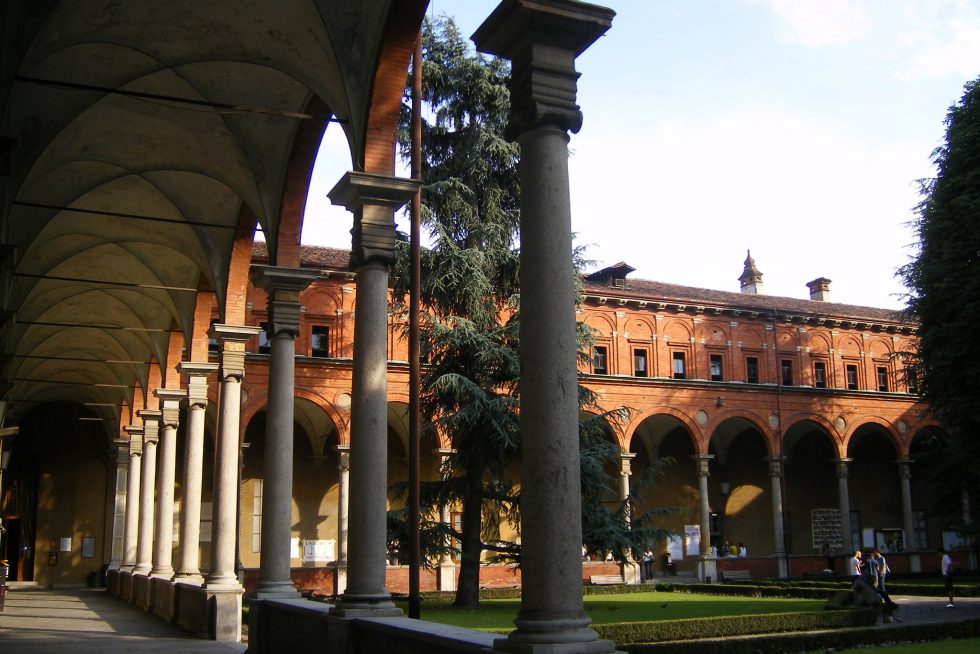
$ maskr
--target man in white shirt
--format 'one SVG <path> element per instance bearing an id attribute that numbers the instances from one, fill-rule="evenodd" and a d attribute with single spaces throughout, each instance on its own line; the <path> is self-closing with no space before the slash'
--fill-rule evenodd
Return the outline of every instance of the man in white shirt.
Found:
<path id="1" fill-rule="evenodd" d="M 853 557 L 849 558 L 849 575 L 853 577 L 857 577 L 861 575 L 862 561 L 862 554 L 860 550 L 856 550 Z"/>
<path id="2" fill-rule="evenodd" d="M 954 608 L 953 595 L 953 574 L 954 568 L 952 559 L 945 549 L 941 548 L 937 552 L 942 555 L 941 564 L 941 572 L 944 579 L 945 588 L 949 601 L 947 608 Z"/>

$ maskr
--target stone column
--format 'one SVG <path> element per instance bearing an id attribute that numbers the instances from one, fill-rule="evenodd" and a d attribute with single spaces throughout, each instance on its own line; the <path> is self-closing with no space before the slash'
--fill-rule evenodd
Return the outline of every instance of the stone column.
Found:
<path id="1" fill-rule="evenodd" d="M 188 376 L 187 389 L 187 408 L 182 489 L 181 536 L 179 551 L 178 567 L 174 578 L 175 582 L 186 583 L 200 586 L 204 581 L 199 569 L 200 553 L 200 522 L 202 487 L 205 423 L 208 392 L 207 377 L 218 369 L 218 364 L 207 362 L 180 362 L 177 371 Z"/>
<path id="2" fill-rule="evenodd" d="M 211 568 L 203 586 L 208 589 L 242 591 L 235 570 L 235 546 L 237 538 L 237 513 L 240 424 L 241 386 L 245 370 L 245 343 L 262 330 L 258 327 L 215 324 L 211 329 L 213 336 L 218 339 L 221 350 L 219 376 L 220 384 L 219 419 L 215 450 L 214 475 Z"/>
<path id="3" fill-rule="evenodd" d="M 582 606 L 581 515 L 574 279 L 568 175 L 568 131 L 578 132 L 583 120 L 576 102 L 575 57 L 609 29 L 614 12 L 601 7 L 563 0 L 544 3 L 531 0 L 513 0 L 501 3 L 472 37 L 479 50 L 512 60 L 511 113 L 506 135 L 520 143 L 521 223 L 521 339 L 522 527 L 522 600 L 515 631 L 494 643 L 497 650 L 527 652 L 613 652 L 614 643 L 598 639 Z"/>
<path id="4" fill-rule="evenodd" d="M 152 567 L 154 528 L 157 451 L 159 428 L 160 410 L 146 409 L 137 412 L 143 421 L 143 449 L 140 485 L 140 509 L 136 564 L 134 575 L 149 575 Z"/>
<path id="5" fill-rule="evenodd" d="M 318 275 L 318 271 L 264 266 L 252 273 L 252 284 L 266 291 L 268 298 L 268 313 L 267 332 L 270 339 L 270 359 L 265 437 L 260 570 L 255 596 L 260 599 L 300 597 L 290 577 L 290 545 L 292 516 L 293 456 L 295 362 L 295 339 L 299 332 L 300 294 Z"/>
<path id="6" fill-rule="evenodd" d="M 850 551 L 852 554 L 854 549 L 860 546 L 860 543 L 852 543 L 851 538 L 850 504 L 849 500 L 848 479 L 848 464 L 853 460 L 849 458 L 841 458 L 836 462 L 841 516 L 842 546 L 846 552 Z"/>
<path id="7" fill-rule="evenodd" d="M 773 534 L 774 542 L 773 556 L 777 559 L 779 574 L 781 578 L 787 577 L 789 573 L 787 560 L 785 554 L 782 487 L 782 472 L 784 457 L 772 457 L 767 459 L 769 464 L 769 472 L 771 484 L 771 507 L 773 519 Z"/>
<path id="8" fill-rule="evenodd" d="M 396 237 L 393 213 L 414 195 L 421 182 L 359 172 L 348 172 L 328 194 L 333 204 L 342 205 L 354 213 L 353 243 L 350 267 L 356 272 L 356 294 L 352 384 L 350 455 L 350 514 L 353 518 L 349 525 L 347 558 L 348 564 L 347 588 L 333 611 L 341 616 L 402 615 L 401 610 L 395 607 L 386 588 L 386 580 L 387 406 L 387 329 L 388 271 L 393 258 Z"/>
<path id="9" fill-rule="evenodd" d="M 127 500 L 127 489 L 129 454 L 129 439 L 119 439 L 114 441 L 116 452 L 116 469 L 112 534 L 112 538 L 110 560 L 108 569 L 115 571 L 120 569 L 123 564 L 124 556 L 125 528 L 125 520 Z"/>
<path id="10" fill-rule="evenodd" d="M 919 554 L 915 553 L 915 540 L 911 490 L 911 468 L 912 460 L 908 458 L 898 460 L 902 503 L 904 533 L 903 538 L 904 550 L 909 553 L 910 572 L 921 572 L 921 559 Z"/>
<path id="11" fill-rule="evenodd" d="M 175 575 L 172 564 L 173 552 L 173 523 L 176 462 L 177 429 L 179 424 L 179 403 L 187 394 L 179 389 L 156 389 L 154 393 L 162 404 L 160 423 L 160 440 L 158 448 L 158 493 L 156 507 L 156 539 L 150 576 L 169 580 Z"/>
<path id="12" fill-rule="evenodd" d="M 337 445 L 338 455 L 338 535 L 335 586 L 335 593 L 340 596 L 346 590 L 347 582 L 347 560 L 349 505 L 349 473 L 350 469 L 349 446 Z"/>
<path id="13" fill-rule="evenodd" d="M 708 478 L 710 474 L 709 465 L 715 455 L 697 455 L 695 458 L 698 470 L 699 507 L 700 545 L 699 549 L 700 555 L 699 567 L 698 571 L 700 580 L 707 583 L 711 580 L 717 580 L 717 566 L 716 559 L 710 556 L 710 505 L 708 487 Z"/>
<path id="14" fill-rule="evenodd" d="M 440 591 L 456 591 L 456 566 L 450 554 L 446 552 L 440 558 L 438 566 L 438 587 Z M 440 506 L 440 520 L 443 524 L 451 526 L 451 513 L 449 505 L 445 504 Z M 451 449 L 439 449 L 435 451 L 440 455 L 440 471 L 445 470 L 449 456 L 453 453 Z"/>
<path id="15" fill-rule="evenodd" d="M 142 444 L 143 427 L 132 425 L 124 427 L 129 436 L 126 505 L 123 546 L 123 562 L 120 571 L 132 573 L 135 568 L 137 557 L 137 548 L 139 529 Z"/>
<path id="16" fill-rule="evenodd" d="M 631 461 L 637 456 L 632 453 L 625 453 L 620 455 L 620 465 L 618 498 L 621 503 L 627 502 L 630 495 Z M 639 567 L 630 551 L 626 553 L 627 561 L 622 566 L 623 583 L 638 584 L 642 581 Z M 632 507 L 626 503 L 624 509 L 627 522 L 631 525 L 632 515 Z"/>

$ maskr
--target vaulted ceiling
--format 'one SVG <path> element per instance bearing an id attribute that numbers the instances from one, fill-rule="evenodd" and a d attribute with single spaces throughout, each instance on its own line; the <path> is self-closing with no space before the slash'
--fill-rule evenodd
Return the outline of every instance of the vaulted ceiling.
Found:
<path id="1" fill-rule="evenodd" d="M 284 182 L 300 136 L 318 135 L 327 119 L 336 120 L 348 134 L 354 169 L 364 169 L 363 154 L 377 100 L 376 72 L 389 54 L 392 32 L 416 33 L 426 0 L 237 0 L 228 3 L 193 0 L 7 0 L 0 9 L 0 255 L 4 323 L 0 343 L 8 358 L 3 370 L 9 420 L 49 401 L 87 404 L 110 421 L 146 387 L 152 365 L 166 365 L 171 329 L 190 339 L 198 289 L 213 289 L 221 308 L 227 299 L 236 238 L 249 237 L 257 221 L 274 252 L 280 226 Z M 302 129 L 313 120 L 321 129 Z"/>

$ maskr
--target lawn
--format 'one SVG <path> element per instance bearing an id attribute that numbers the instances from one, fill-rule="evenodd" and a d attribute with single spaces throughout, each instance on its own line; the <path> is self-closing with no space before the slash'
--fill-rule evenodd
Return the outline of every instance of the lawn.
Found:
<path id="1" fill-rule="evenodd" d="M 974 654 L 980 650 L 980 638 L 958 640 L 947 640 L 924 643 L 916 643 L 888 646 L 879 646 L 874 648 L 875 652 L 881 651 L 887 654 Z M 850 653 L 855 654 L 868 652 L 868 648 L 854 648 L 856 649 L 835 650 L 836 654 L 843 654 Z M 824 650 L 820 650 L 809 654 L 824 654 Z"/>
<path id="2" fill-rule="evenodd" d="M 586 612 L 595 624 L 659 620 L 667 620 L 730 615 L 747 615 L 822 610 L 826 602 L 821 600 L 733 597 L 681 593 L 650 592 L 618 595 L 585 596 L 584 601 Z M 516 599 L 481 600 L 480 609 L 472 610 L 457 609 L 447 602 L 423 603 L 421 617 L 425 620 L 475 629 L 491 629 L 512 628 L 521 600 Z"/>

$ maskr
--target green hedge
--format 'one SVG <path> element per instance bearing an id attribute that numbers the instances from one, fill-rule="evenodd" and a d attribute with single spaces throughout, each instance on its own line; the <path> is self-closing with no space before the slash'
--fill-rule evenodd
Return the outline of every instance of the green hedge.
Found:
<path id="1" fill-rule="evenodd" d="M 675 592 L 685 592 L 714 595 L 758 597 L 773 597 L 807 599 L 830 599 L 837 589 L 833 588 L 818 588 L 760 585 L 753 583 L 738 584 L 679 584 L 672 587 Z M 657 590 L 662 590 L 661 586 L 667 585 L 657 584 Z"/>
<path id="2" fill-rule="evenodd" d="M 925 642 L 949 639 L 962 639 L 980 636 L 980 618 L 957 622 L 894 626 L 888 629 L 879 629 L 871 627 L 843 629 L 837 631 L 771 634 L 733 638 L 692 640 L 675 642 L 623 644 L 620 649 L 633 654 L 778 654 L 799 652 L 820 651 L 886 644 Z"/>
<path id="3" fill-rule="evenodd" d="M 849 611 L 781 613 L 737 616 L 727 616 L 673 620 L 603 624 L 593 625 L 593 629 L 603 638 L 612 640 L 618 644 L 644 643 L 707 638 L 717 638 L 766 633 L 831 629 L 873 625 L 876 618 L 875 612 L 867 609 Z"/>

